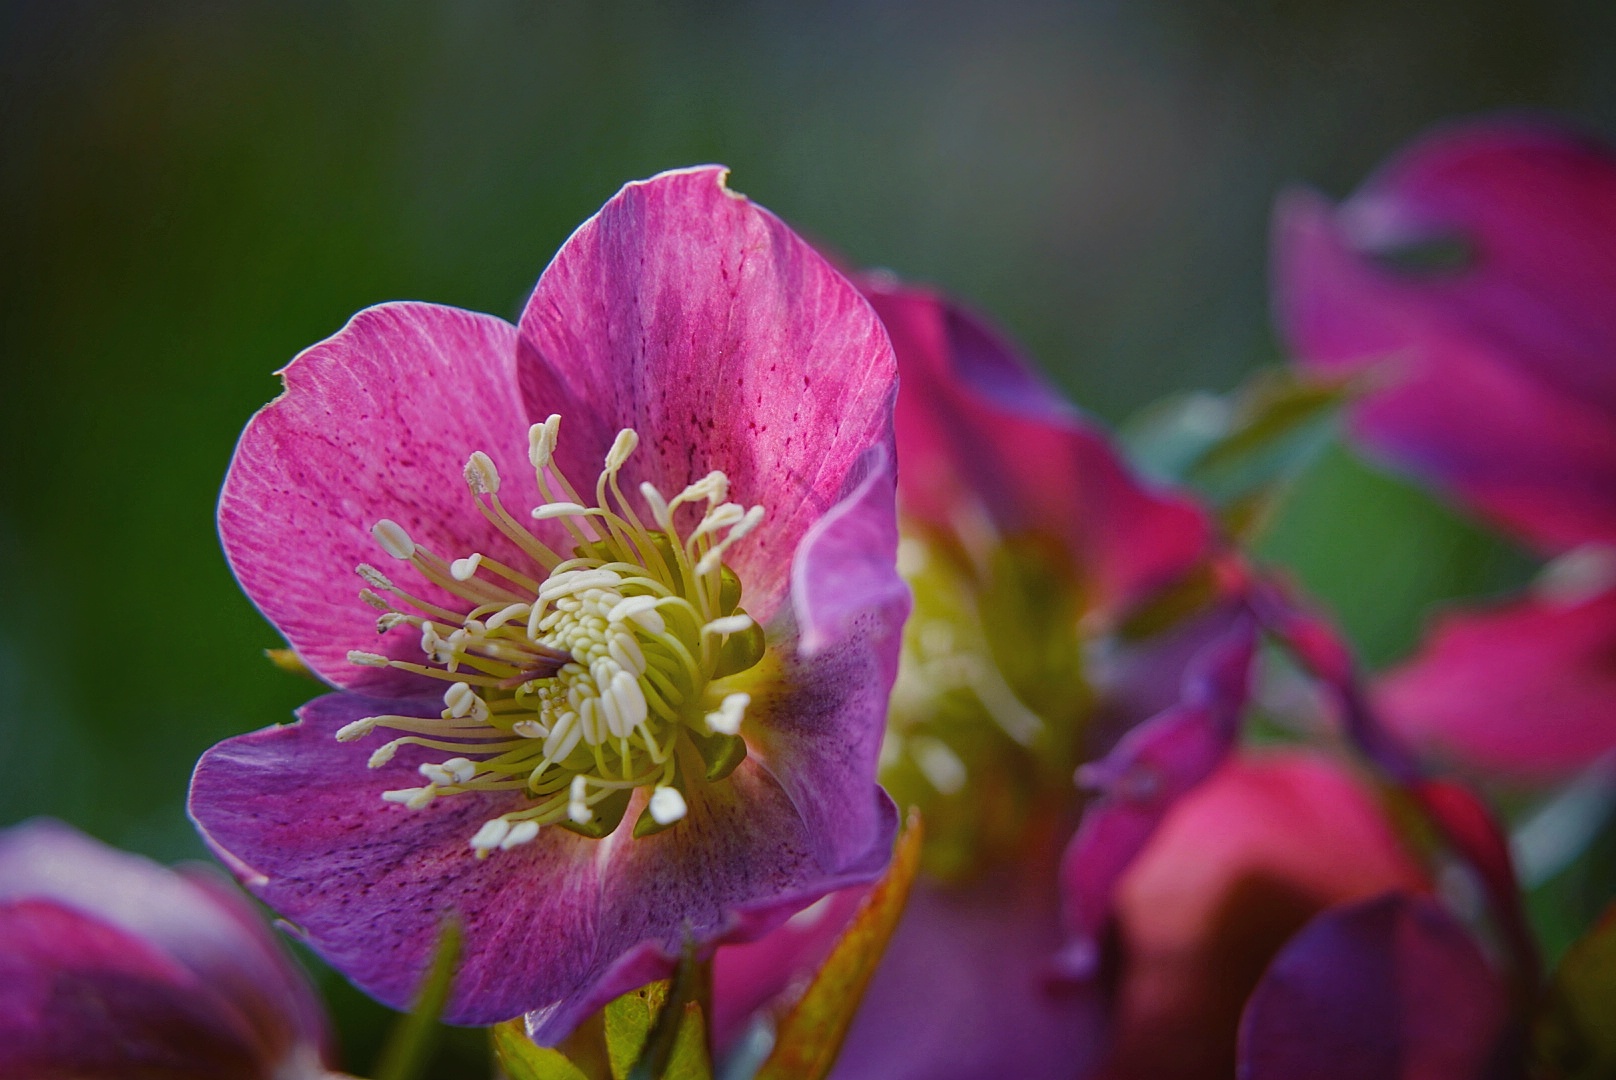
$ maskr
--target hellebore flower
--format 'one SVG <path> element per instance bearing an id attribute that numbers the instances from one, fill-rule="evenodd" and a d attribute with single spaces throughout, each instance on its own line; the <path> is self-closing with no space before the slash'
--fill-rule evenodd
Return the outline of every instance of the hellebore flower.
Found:
<path id="1" fill-rule="evenodd" d="M 1069 1077 L 1094 1053 L 1094 997 L 1047 977 L 1063 940 L 1057 870 L 1079 806 L 1072 770 L 1116 727 L 1136 722 L 1175 696 L 1181 669 L 1207 629 L 1185 615 L 1202 610 L 1212 533 L 1207 517 L 1185 500 L 1149 490 L 1131 474 L 1105 436 L 1049 389 L 993 330 L 939 295 L 877 277 L 864 288 L 893 338 L 901 376 L 895 425 L 899 456 L 900 566 L 915 593 L 883 753 L 882 779 L 899 803 L 920 805 L 927 824 L 923 871 L 853 1025 L 833 1075 L 839 1078 Z M 714 969 L 719 1039 L 725 1041 L 783 966 L 821 957 L 853 907 L 840 895 L 758 943 L 719 951 Z M 1152 608 L 1168 630 L 1149 635 L 1130 622 Z"/>
<path id="2" fill-rule="evenodd" d="M 464 944 L 445 1019 L 475 1025 L 526 1013 L 535 1039 L 552 1043 L 610 998 L 666 974 L 687 940 L 700 947 L 761 933 L 828 891 L 875 878 L 888 859 L 897 818 L 874 776 L 908 595 L 896 573 L 891 416 L 896 365 L 880 321 L 852 286 L 775 217 L 724 187 L 724 170 L 704 166 L 628 185 L 567 241 L 540 279 L 516 328 L 492 317 L 414 302 L 370 308 L 284 369 L 286 392 L 247 425 L 225 484 L 218 513 L 225 550 L 243 588 L 314 672 L 343 691 L 308 704 L 297 723 L 227 740 L 204 755 L 192 783 L 191 814 L 217 854 L 327 960 L 384 1003 L 409 1002 L 446 917 L 460 921 Z M 385 573 L 369 561 L 382 552 L 405 565 Z"/>
<path id="3" fill-rule="evenodd" d="M 323 1066 L 328 1039 L 323 1012 L 309 984 L 244 897 L 207 867 L 169 869 L 101 844 L 62 824 L 42 819 L 0 832 L 0 1076 L 17 1077 L 127 1078 L 132 1076 L 218 1080 L 307 1080 L 334 1075 Z"/>
<path id="4" fill-rule="evenodd" d="M 1310 193 L 1292 193 L 1278 203 L 1274 237 L 1275 311 L 1281 333 L 1305 368 L 1327 374 L 1364 374 L 1366 393 L 1352 411 L 1352 431 L 1376 456 L 1419 477 L 1557 562 L 1534 594 L 1477 612 L 1450 613 L 1438 624 L 1424 655 L 1388 677 L 1377 702 L 1389 726 L 1474 766 L 1523 779 L 1553 779 L 1616 746 L 1616 676 L 1608 661 L 1616 645 L 1616 158 L 1610 148 L 1544 123 L 1493 119 L 1442 131 L 1413 144 L 1337 207 Z"/>
<path id="5" fill-rule="evenodd" d="M 1502 983 L 1464 928 L 1429 899 L 1429 876 L 1404 848 L 1371 791 L 1350 773 L 1316 752 L 1288 751 L 1231 758 L 1215 775 L 1176 803 L 1116 891 L 1113 1040 L 1102 1076 L 1169 1080 L 1236 1075 L 1256 1080 L 1289 1077 L 1480 1079 L 1508 1048 L 1508 1006 Z"/>

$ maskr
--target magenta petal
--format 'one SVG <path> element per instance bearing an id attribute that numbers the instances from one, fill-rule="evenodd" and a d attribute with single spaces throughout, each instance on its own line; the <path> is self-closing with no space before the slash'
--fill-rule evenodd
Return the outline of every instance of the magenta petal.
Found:
<path id="1" fill-rule="evenodd" d="M 1353 412 L 1356 432 L 1382 456 L 1453 492 L 1476 510 L 1550 552 L 1616 536 L 1616 340 L 1616 156 L 1607 149 L 1547 126 L 1493 122 L 1454 129 L 1415 144 L 1337 208 L 1307 193 L 1281 200 L 1274 223 L 1275 309 L 1282 333 L 1304 363 L 1325 371 L 1352 371 L 1387 360 L 1373 393 Z M 1466 264 L 1456 269 L 1416 271 L 1391 265 L 1387 257 L 1413 244 L 1456 239 L 1469 250 Z"/>
<path id="2" fill-rule="evenodd" d="M 1074 939 L 1062 963 L 1071 977 L 1084 979 L 1093 973 L 1098 939 L 1110 918 L 1116 885 L 1176 801 L 1215 770 L 1234 746 L 1246 700 L 1256 641 L 1251 620 L 1242 618 L 1203 651 L 1185 673 L 1182 701 L 1125 735 L 1107 757 L 1083 770 L 1082 782 L 1101 793 L 1089 807 L 1062 860 L 1061 885 L 1067 926 Z"/>
<path id="3" fill-rule="evenodd" d="M 1376 688 L 1376 700 L 1385 722 L 1412 740 L 1468 766 L 1520 780 L 1543 781 L 1566 777 L 1616 745 L 1616 665 L 1616 589 L 1570 605 L 1534 595 L 1487 608 L 1449 612 L 1438 621 L 1419 655 L 1384 678 Z"/>
<path id="4" fill-rule="evenodd" d="M 869 988 L 832 1075 L 837 1080 L 1065 1080 L 1082 1076 L 1098 1061 L 1103 1013 L 1096 986 L 1057 983 L 1049 978 L 1051 959 L 1061 943 L 1061 926 L 1052 866 L 1046 863 L 1041 873 L 1006 865 L 966 888 L 949 889 L 925 880 L 916 882 L 906 911 Z"/>
<path id="5" fill-rule="evenodd" d="M 1304 928 L 1275 959 L 1249 1001 L 1240 1027 L 1241 1080 L 1289 1080 L 1298 1076 L 1319 1080 L 1472 1080 L 1508 1076 L 1508 1004 L 1502 984 L 1466 931 L 1433 902 L 1398 893 L 1329 910 Z"/>
<path id="6" fill-rule="evenodd" d="M 892 337 L 902 375 L 895 421 L 901 463 L 900 499 L 904 512 L 937 528 L 955 529 L 961 516 L 984 509 L 999 532 L 1009 535 L 1044 534 L 1064 544 L 1081 573 L 1095 609 L 1113 615 L 1188 572 L 1206 554 L 1212 532 L 1205 514 L 1185 500 L 1152 491 L 1132 475 L 1108 439 L 1049 388 L 1003 338 L 961 307 L 931 292 L 871 278 L 863 286 Z"/>
<path id="7" fill-rule="evenodd" d="M 725 169 L 711 166 L 674 171 L 626 186 L 571 236 L 542 276 L 521 318 L 522 391 L 535 419 L 556 411 L 564 416 L 557 459 L 577 483 L 592 481 L 617 430 L 632 426 L 646 439 L 623 473 L 634 483 L 649 479 L 670 495 L 715 468 L 729 475 L 732 499 L 767 507 L 763 525 L 733 552 L 732 565 L 745 583 L 747 611 L 767 622 L 784 599 L 791 556 L 809 527 L 841 496 L 863 450 L 888 438 L 895 369 L 890 344 L 875 314 L 850 283 L 776 217 L 724 186 Z"/>
<path id="8" fill-rule="evenodd" d="M 478 513 L 462 475 L 471 452 L 484 450 L 501 470 L 503 498 L 519 509 L 537 504 L 537 490 L 527 456 L 528 423 L 517 390 L 515 329 L 498 318 L 424 303 L 393 303 L 361 311 L 336 335 L 304 351 L 282 371 L 286 392 L 255 415 L 240 439 L 220 498 L 219 527 L 227 557 L 245 592 L 319 676 L 340 687 L 388 692 L 421 692 L 422 679 L 390 669 L 352 665 L 345 656 L 356 648 L 419 661 L 418 639 L 404 632 L 377 638 L 376 611 L 359 600 L 358 564 L 371 563 L 410 592 L 441 602 L 446 595 L 388 556 L 369 532 L 378 519 L 392 519 L 437 556 L 452 559 L 479 551 L 518 566 L 525 558 Z"/>
<path id="9" fill-rule="evenodd" d="M 233 1009 L 237 1023 L 253 1032 L 261 1058 L 271 1062 L 291 1053 L 295 1046 L 319 1047 L 327 1041 L 323 1011 L 302 973 L 297 970 L 248 901 L 208 867 L 175 872 L 137 856 L 107 847 L 60 823 L 41 819 L 0 833 L 0 901 L 42 899 L 64 904 L 148 943 L 185 968 L 218 1000 L 217 1009 Z"/>
<path id="10" fill-rule="evenodd" d="M 205 1080 L 255 1080 L 270 1077 L 275 1059 L 264 1059 L 240 1016 L 191 970 L 167 956 L 137 935 L 52 899 L 0 900 L 0 1076 L 116 1080 L 134 1076 Z"/>

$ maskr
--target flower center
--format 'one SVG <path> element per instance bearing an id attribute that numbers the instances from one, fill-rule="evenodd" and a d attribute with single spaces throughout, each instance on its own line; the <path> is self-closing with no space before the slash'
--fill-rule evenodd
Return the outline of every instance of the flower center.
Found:
<path id="1" fill-rule="evenodd" d="M 381 715 L 349 723 L 336 734 L 340 741 L 354 740 L 381 726 L 406 733 L 373 752 L 370 767 L 385 765 L 401 745 L 412 744 L 453 755 L 419 767 L 424 786 L 386 791 L 382 798 L 419 810 L 439 797 L 470 791 L 513 791 L 527 796 L 528 804 L 485 823 L 469 842 L 479 856 L 529 842 L 548 824 L 598 838 L 615 831 L 639 788 L 651 789 L 633 835 L 644 837 L 685 817 L 687 785 L 696 777 L 712 783 L 725 778 L 747 755 L 739 730 L 750 698 L 723 681 L 758 664 L 764 653 L 763 630 L 740 608 L 741 582 L 723 561 L 726 551 L 759 525 L 764 510 L 727 501 L 729 481 L 716 470 L 669 499 L 649 482 L 639 486 L 650 524 L 635 511 L 619 487 L 618 473 L 639 442 L 632 428 L 618 433 L 596 485 L 593 505 L 586 505 L 554 461 L 560 416 L 531 428 L 529 453 L 543 502 L 530 516 L 560 522 L 571 540 L 571 557 L 563 557 L 509 513 L 498 497 L 500 476 L 486 453 L 472 453 L 464 473 L 479 511 L 524 553 L 533 566 L 513 568 L 479 552 L 448 562 L 413 541 L 397 523 L 383 519 L 371 531 L 383 548 L 464 604 L 463 612 L 410 595 L 371 566 L 360 566 L 364 601 L 383 610 L 377 631 L 418 630 L 425 662 L 413 663 L 366 652 L 349 653 L 352 663 L 399 668 L 449 682 L 438 718 Z M 686 533 L 675 522 L 686 506 L 701 513 Z"/>

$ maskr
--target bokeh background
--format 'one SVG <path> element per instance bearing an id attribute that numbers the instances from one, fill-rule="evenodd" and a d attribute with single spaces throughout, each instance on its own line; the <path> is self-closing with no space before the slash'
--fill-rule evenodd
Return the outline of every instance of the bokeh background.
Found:
<path id="1" fill-rule="evenodd" d="M 1616 134 L 1616 5 L 1607 0 L 1369 0 L 1355 4 L 1165 0 L 765 3 L 232 2 L 96 3 L 0 3 L 0 750 L 0 824 L 45 812 L 163 860 L 203 855 L 182 813 L 186 779 L 199 752 L 224 736 L 283 720 L 314 688 L 262 660 L 278 639 L 237 591 L 218 550 L 211 512 L 235 437 L 252 411 L 278 392 L 272 371 L 371 302 L 414 297 L 513 316 L 551 252 L 623 182 L 674 166 L 717 159 L 734 167 L 732 183 L 849 260 L 941 284 L 995 316 L 1084 407 L 1113 422 L 1174 389 L 1228 387 L 1278 356 L 1266 317 L 1265 225 L 1275 191 L 1300 180 L 1339 196 L 1398 145 L 1435 121 L 1499 107 L 1554 108 L 1606 135 Z M 1527 562 L 1414 490 L 1332 449 L 1305 475 L 1263 544 L 1336 612 L 1368 658 L 1380 664 L 1406 653 L 1432 604 L 1519 583 Z M 1613 840 L 1608 825 L 1593 854 L 1536 887 L 1533 912 L 1554 947 L 1610 885 Z M 391 1017 L 325 972 L 352 1069 L 368 1069 Z M 469 1075 L 481 1045 L 467 1034 L 447 1041 L 437 1064 L 443 1075 Z"/>

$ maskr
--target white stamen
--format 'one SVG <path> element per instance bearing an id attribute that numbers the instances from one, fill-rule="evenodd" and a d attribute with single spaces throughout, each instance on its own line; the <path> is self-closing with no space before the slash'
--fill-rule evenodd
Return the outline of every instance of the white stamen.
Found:
<path id="1" fill-rule="evenodd" d="M 737 503 L 726 502 L 710 510 L 691 534 L 691 540 L 726 527 L 739 524 L 745 516 L 745 509 Z"/>
<path id="2" fill-rule="evenodd" d="M 633 596 L 623 599 L 611 608 L 607 616 L 609 622 L 630 620 L 653 634 L 660 634 L 666 629 L 665 620 L 656 609 L 659 600 L 651 596 Z"/>
<path id="3" fill-rule="evenodd" d="M 649 509 L 653 518 L 660 527 L 667 531 L 672 531 L 671 514 L 667 501 L 658 489 L 649 480 L 641 483 L 639 490 Z"/>
<path id="4" fill-rule="evenodd" d="M 393 612 L 394 610 L 390 602 L 373 591 L 369 588 L 361 590 L 360 599 L 368 605 L 383 611 Z"/>
<path id="5" fill-rule="evenodd" d="M 388 763 L 394 756 L 400 744 L 396 739 L 380 747 L 373 752 L 367 763 L 369 768 L 378 768 Z"/>
<path id="6" fill-rule="evenodd" d="M 587 792 L 587 780 L 582 774 L 574 776 L 569 789 L 568 815 L 573 822 L 581 825 L 589 823 L 593 818 L 593 814 L 585 800 Z"/>
<path id="7" fill-rule="evenodd" d="M 468 683 L 458 682 L 451 685 L 444 693 L 444 703 L 453 717 L 464 717 L 472 711 L 477 696 Z"/>
<path id="8" fill-rule="evenodd" d="M 467 581 L 474 577 L 483 558 L 482 553 L 474 553 L 467 557 L 454 560 L 450 565 L 451 576 L 457 581 Z"/>
<path id="9" fill-rule="evenodd" d="M 347 657 L 348 662 L 361 666 L 380 667 L 390 667 L 391 661 L 388 657 L 378 654 L 356 650 L 348 652 Z"/>
<path id="10" fill-rule="evenodd" d="M 454 775 L 440 765 L 432 763 L 423 763 L 417 767 L 419 774 L 434 786 L 449 786 L 455 783 Z"/>
<path id="11" fill-rule="evenodd" d="M 618 433 L 605 459 L 605 467 L 607 471 L 614 472 L 621 468 L 628 458 L 637 447 L 639 440 L 637 432 L 631 428 L 625 428 Z"/>
<path id="12" fill-rule="evenodd" d="M 540 829 L 539 824 L 532 820 L 523 820 L 514 824 L 507 835 L 500 842 L 499 846 L 501 850 L 508 850 L 526 843 L 530 842 L 538 836 Z"/>
<path id="13" fill-rule="evenodd" d="M 687 803 L 682 795 L 675 787 L 659 786 L 653 792 L 648 805 L 648 810 L 653 820 L 660 825 L 669 825 L 684 818 L 688 811 Z"/>
<path id="14" fill-rule="evenodd" d="M 722 636 L 742 632 L 753 626 L 753 620 L 743 612 L 711 620 L 702 627 L 702 633 Z"/>
<path id="15" fill-rule="evenodd" d="M 547 601 L 563 596 L 602 586 L 615 586 L 621 584 L 622 578 L 614 571 L 601 569 L 569 571 L 554 575 L 541 586 L 538 597 L 539 601 Z"/>
<path id="16" fill-rule="evenodd" d="M 499 846 L 512 830 L 512 823 L 502 818 L 488 820 L 471 839 L 470 846 L 478 852 L 487 852 Z"/>
<path id="17" fill-rule="evenodd" d="M 592 513 L 590 509 L 573 502 L 556 502 L 539 506 L 531 511 L 532 518 L 539 520 L 545 520 L 560 517 L 585 515 Z"/>
<path id="18" fill-rule="evenodd" d="M 384 801 L 401 804 L 412 810 L 422 809 L 434 799 L 437 793 L 434 787 L 427 787 L 391 790 L 383 792 L 382 797 Z"/>
<path id="19" fill-rule="evenodd" d="M 422 626 L 421 642 L 420 643 L 422 651 L 431 658 L 437 659 L 441 641 L 440 637 L 434 625 L 430 622 L 425 622 Z"/>
<path id="20" fill-rule="evenodd" d="M 486 623 L 487 629 L 491 631 L 514 619 L 525 618 L 530 612 L 530 605 L 523 603 L 517 603 L 510 605 L 489 617 Z"/>
<path id="21" fill-rule="evenodd" d="M 536 470 L 541 470 L 550 463 L 557 441 L 560 418 L 559 414 L 552 414 L 544 423 L 531 425 L 529 433 L 530 451 L 530 461 Z"/>
<path id="22" fill-rule="evenodd" d="M 395 587 L 390 580 L 371 564 L 361 564 L 356 569 L 356 573 L 368 584 L 376 588 L 390 591 Z"/>
<path id="23" fill-rule="evenodd" d="M 716 711 L 708 713 L 705 718 L 709 728 L 715 732 L 728 735 L 735 735 L 739 732 L 747 706 L 750 704 L 750 695 L 743 692 L 727 694 Z"/>
<path id="24" fill-rule="evenodd" d="M 583 735 L 581 718 L 574 712 L 565 712 L 555 722 L 549 734 L 545 737 L 544 752 L 546 758 L 553 761 L 562 761 L 576 748 Z"/>
<path id="25" fill-rule="evenodd" d="M 729 483 L 727 476 L 722 471 L 714 470 L 701 479 L 687 486 L 676 499 L 681 502 L 705 499 L 714 504 L 722 502 L 727 498 Z"/>
<path id="26" fill-rule="evenodd" d="M 440 765 L 453 779 L 457 783 L 465 783 L 473 779 L 478 771 L 474 763 L 463 757 L 455 757 L 445 761 Z"/>
<path id="27" fill-rule="evenodd" d="M 967 767 L 955 752 L 943 742 L 923 735 L 909 738 L 910 753 L 916 764 L 926 778 L 938 792 L 946 796 L 956 794 L 963 789 L 968 778 Z"/>
<path id="28" fill-rule="evenodd" d="M 611 687 L 621 712 L 625 733 L 630 732 L 645 722 L 648 716 L 648 705 L 637 678 L 626 671 L 621 671 L 612 678 Z"/>
<path id="29" fill-rule="evenodd" d="M 488 455 L 481 451 L 472 452 L 465 467 L 464 477 L 473 494 L 493 494 L 499 492 L 500 478 L 497 469 Z"/>
<path id="30" fill-rule="evenodd" d="M 375 728 L 378 718 L 373 717 L 357 720 L 349 723 L 338 729 L 335 736 L 338 741 L 347 742 L 356 740 L 370 733 Z"/>
<path id="31" fill-rule="evenodd" d="M 408 560 L 415 554 L 416 546 L 404 529 L 391 519 L 381 519 L 372 528 L 372 535 L 389 555 L 402 560 Z"/>
<path id="32" fill-rule="evenodd" d="M 513 733 L 524 738 L 536 739 L 545 737 L 547 733 L 543 725 L 539 721 L 528 719 L 513 722 L 512 729 Z"/>
<path id="33" fill-rule="evenodd" d="M 407 616 L 398 612 L 390 611 L 377 618 L 377 633 L 385 633 L 397 626 L 406 624 L 410 621 Z"/>

